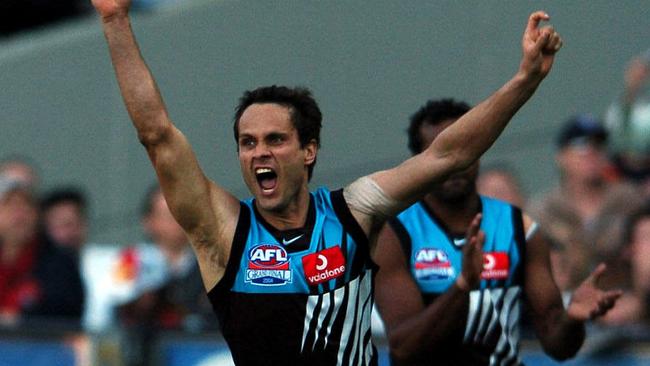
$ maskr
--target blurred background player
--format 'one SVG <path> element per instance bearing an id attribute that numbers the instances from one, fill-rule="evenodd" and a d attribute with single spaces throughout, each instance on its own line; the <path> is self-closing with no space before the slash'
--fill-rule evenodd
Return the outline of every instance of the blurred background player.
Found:
<path id="1" fill-rule="evenodd" d="M 519 348 L 522 307 L 524 303 L 528 306 L 537 335 L 546 353 L 562 361 L 575 355 L 582 345 L 585 335 L 584 322 L 607 313 L 621 293 L 617 291 L 605 292 L 598 289 L 596 283 L 605 268 L 602 264 L 575 291 L 566 312 L 559 291 L 552 277 L 547 244 L 537 230 L 537 224 L 513 205 L 479 195 L 476 190 L 476 181 L 479 167 L 477 162 L 468 168 L 430 186 L 423 200 L 403 211 L 385 227 L 380 236 L 374 258 L 380 269 L 376 277 L 376 303 L 385 323 L 394 364 L 421 365 L 472 365 L 521 364 Z M 409 147 L 415 155 L 433 142 L 438 135 L 470 109 L 467 104 L 446 99 L 429 102 L 412 116 L 409 131 Z"/>

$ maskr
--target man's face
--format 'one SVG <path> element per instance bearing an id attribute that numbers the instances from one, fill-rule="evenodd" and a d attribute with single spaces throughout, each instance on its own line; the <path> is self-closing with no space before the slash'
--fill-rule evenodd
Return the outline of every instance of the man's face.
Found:
<path id="1" fill-rule="evenodd" d="M 35 237 L 38 223 L 38 212 L 36 204 L 31 194 L 20 190 L 16 190 L 5 194 L 0 200 L 0 236 L 6 241 L 18 245 L 26 244 L 27 242 Z"/>
<path id="2" fill-rule="evenodd" d="M 465 198 L 475 190 L 475 182 L 478 174 L 479 162 L 473 164 L 465 170 L 456 173 L 450 176 L 446 180 L 436 183 L 430 187 L 430 193 L 440 200 L 446 202 L 456 202 Z M 456 119 L 448 119 L 435 125 L 424 123 L 420 128 L 420 134 L 423 148 L 427 148 L 440 133 L 446 128 L 453 123 Z"/>
<path id="3" fill-rule="evenodd" d="M 574 180 L 587 184 L 600 184 L 604 179 L 603 175 L 605 167 L 607 163 L 606 153 L 603 145 L 589 140 L 580 140 L 573 143 L 571 143 L 561 148 L 557 155 L 557 162 L 563 176 L 567 179 Z"/>
<path id="4" fill-rule="evenodd" d="M 44 220 L 47 232 L 53 240 L 62 246 L 71 248 L 77 250 L 81 248 L 86 241 L 87 233 L 87 224 L 79 207 L 73 202 L 66 202 L 64 201 L 49 208 L 44 214 Z"/>
<path id="5" fill-rule="evenodd" d="M 308 182 L 308 165 L 314 162 L 316 155 L 316 142 L 311 142 L 301 148 L 298 133 L 291 121 L 291 113 L 288 107 L 270 103 L 250 105 L 243 113 L 238 123 L 239 135 L 238 144 L 240 165 L 245 183 L 255 197 L 259 208 L 270 211 L 281 211 L 286 209 L 294 200 L 301 189 L 305 188 Z"/>

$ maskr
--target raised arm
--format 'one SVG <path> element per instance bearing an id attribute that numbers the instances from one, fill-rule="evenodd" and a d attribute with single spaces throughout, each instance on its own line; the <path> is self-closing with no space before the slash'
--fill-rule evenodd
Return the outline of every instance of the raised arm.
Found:
<path id="1" fill-rule="evenodd" d="M 140 140 L 146 149 L 158 177 L 165 198 L 173 215 L 186 232 L 196 252 L 206 288 L 211 288 L 221 277 L 226 264 L 239 210 L 238 201 L 231 195 L 206 178 L 187 139 L 171 122 L 156 83 L 141 55 L 132 31 L 128 14 L 131 0 L 91 0 L 101 18 L 103 29 L 109 48 L 111 58 L 124 102 Z"/>
<path id="2" fill-rule="evenodd" d="M 564 309 L 560 292 L 552 277 L 548 246 L 539 231 L 527 241 L 525 276 L 525 292 L 536 333 L 545 352 L 557 360 L 562 360 L 573 357 L 579 350 L 585 339 L 584 322 L 606 314 L 613 306 L 622 293 L 618 291 L 603 291 L 597 288 L 597 282 L 599 277 L 605 270 L 603 263 L 575 290 L 568 308 Z M 525 223 L 533 222 L 530 218 L 525 217 Z"/>
<path id="3" fill-rule="evenodd" d="M 375 278 L 375 301 L 386 326 L 391 354 L 398 364 L 408 364 L 413 361 L 434 354 L 435 350 L 442 349 L 450 342 L 459 341 L 450 338 L 454 331 L 465 321 L 469 299 L 468 292 L 479 284 L 483 263 L 483 253 L 481 249 L 484 241 L 484 234 L 479 230 L 481 218 L 479 214 L 472 222 L 466 234 L 467 244 L 463 249 L 464 262 L 462 272 L 453 285 L 426 307 L 418 288 L 407 266 L 407 262 L 396 235 L 389 225 L 385 225 L 380 234 L 374 259 L 380 268 Z"/>
<path id="4" fill-rule="evenodd" d="M 493 143 L 519 108 L 527 101 L 550 70 L 556 53 L 562 45 L 561 37 L 550 27 L 539 28 L 540 21 L 549 19 L 548 15 L 540 11 L 530 15 L 522 40 L 523 57 L 518 71 L 515 76 L 491 96 L 479 104 L 442 132 L 426 150 L 392 169 L 376 173 L 371 177 L 383 190 L 387 196 L 404 204 L 410 204 L 422 196 L 431 183 L 443 179 L 453 172 L 466 168 L 479 158 Z"/>

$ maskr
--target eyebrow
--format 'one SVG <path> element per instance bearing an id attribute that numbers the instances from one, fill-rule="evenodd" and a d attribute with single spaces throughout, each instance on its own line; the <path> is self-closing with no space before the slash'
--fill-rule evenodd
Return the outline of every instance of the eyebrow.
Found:
<path id="1" fill-rule="evenodd" d="M 264 137 L 267 138 L 284 137 L 285 137 L 289 135 L 289 133 L 283 132 L 271 132 Z"/>

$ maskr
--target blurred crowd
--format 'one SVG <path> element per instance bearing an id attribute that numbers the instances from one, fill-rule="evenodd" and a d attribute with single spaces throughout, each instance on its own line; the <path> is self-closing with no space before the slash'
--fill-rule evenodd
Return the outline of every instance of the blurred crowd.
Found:
<path id="1" fill-rule="evenodd" d="M 630 61 L 624 73 L 625 88 L 617 99 L 613 101 L 602 118 L 589 114 L 570 115 L 557 133 L 555 159 L 559 180 L 549 193 L 534 196 L 526 202 L 514 172 L 506 166 L 486 166 L 478 181 L 479 191 L 489 196 L 495 196 L 524 207 L 538 223 L 551 244 L 551 260 L 556 282 L 569 302 L 571 290 L 601 262 L 608 264 L 608 270 L 601 280 L 603 288 L 624 290 L 625 294 L 615 307 L 601 321 L 603 327 L 650 326 L 650 84 L 650 49 Z"/>
<path id="2" fill-rule="evenodd" d="M 216 329 L 218 325 L 205 293 L 197 264 L 182 230 L 173 218 L 157 185 L 152 186 L 143 198 L 141 206 L 141 225 L 147 240 L 128 245 L 99 245 L 88 242 L 89 223 L 85 193 L 79 187 L 56 187 L 39 195 L 39 176 L 27 159 L 13 156 L 0 161 L 0 329 L 41 329 L 54 324 L 60 329 L 98 334 L 119 332 L 126 364 L 140 365 L 148 364 L 152 356 L 149 347 L 159 331 L 181 331 L 193 333 Z"/>
<path id="3" fill-rule="evenodd" d="M 142 231 L 148 240 L 126 245 L 100 245 L 89 243 L 89 221 L 86 194 L 80 187 L 55 187 L 45 192 L 40 191 L 42 183 L 34 166 L 27 157 L 9 156 L 0 161 L 0 326 L 7 328 L 59 321 L 89 333 L 123 332 L 130 364 L 146 364 L 151 356 L 150 343 L 160 329 L 198 333 L 218 328 L 204 290 L 197 264 L 183 232 L 171 215 L 158 186 L 152 186 L 143 198 L 140 210 Z M 482 194 L 504 199 L 526 209 L 539 224 L 551 244 L 551 261 L 556 281 L 568 300 L 572 289 L 602 261 L 609 267 L 601 286 L 622 289 L 626 292 L 617 305 L 601 322 L 603 327 L 650 325 L 650 88 L 650 51 L 631 60 L 624 74 L 625 88 L 601 118 L 588 114 L 569 116 L 557 133 L 555 158 L 560 180 L 543 195 L 532 195 L 528 200 L 518 181 L 516 172 L 506 164 L 485 165 L 477 183 Z M 58 9 L 71 14 L 77 5 L 73 0 L 56 2 Z M 11 7 L 25 2 L 9 1 L 1 5 Z"/>

